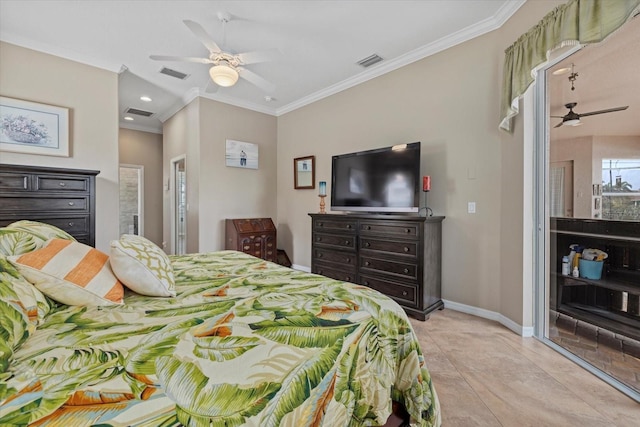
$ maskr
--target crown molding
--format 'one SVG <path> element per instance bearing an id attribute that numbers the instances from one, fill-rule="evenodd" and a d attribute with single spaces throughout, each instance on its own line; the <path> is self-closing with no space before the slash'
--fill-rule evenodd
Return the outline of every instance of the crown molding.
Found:
<path id="1" fill-rule="evenodd" d="M 274 116 L 277 116 L 277 112 L 274 108 L 270 108 L 263 105 L 237 99 L 232 97 L 221 95 L 214 93 L 208 93 L 203 90 L 198 88 L 199 96 L 208 99 L 231 105 L 242 108 L 266 114 Z"/>
<path id="2" fill-rule="evenodd" d="M 116 63 L 92 56 L 84 54 L 58 46 L 47 43 L 35 41 L 11 34 L 2 33 L 1 41 L 29 49 L 70 60 L 119 74 L 122 70 L 122 63 Z"/>
<path id="3" fill-rule="evenodd" d="M 162 128 L 159 129 L 146 126 L 120 122 L 118 127 L 131 130 L 151 133 L 163 135 L 163 131 Z"/>
<path id="4" fill-rule="evenodd" d="M 390 61 L 382 62 L 355 76 L 299 99 L 281 107 L 276 110 L 276 115 L 279 116 L 355 86 L 442 51 L 492 31 L 499 28 L 524 4 L 527 0 L 506 1 L 495 15 L 436 41 L 418 48 Z"/>

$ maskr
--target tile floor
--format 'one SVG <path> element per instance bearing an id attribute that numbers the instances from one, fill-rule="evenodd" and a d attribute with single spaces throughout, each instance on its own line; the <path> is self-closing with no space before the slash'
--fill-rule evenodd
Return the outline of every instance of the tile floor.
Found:
<path id="1" fill-rule="evenodd" d="M 465 426 L 530 426 L 543 427 L 640 426 L 640 404 L 629 398 L 534 338 L 523 338 L 496 322 L 446 309 L 434 312 L 426 322 L 410 320 L 419 338 L 440 400 L 444 427 Z"/>

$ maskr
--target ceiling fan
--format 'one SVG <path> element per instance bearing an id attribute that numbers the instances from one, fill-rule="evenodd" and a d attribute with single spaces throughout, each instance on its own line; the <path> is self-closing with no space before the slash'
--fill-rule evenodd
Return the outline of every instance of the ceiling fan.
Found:
<path id="1" fill-rule="evenodd" d="M 214 92 L 218 86 L 227 87 L 233 86 L 241 77 L 266 92 L 272 92 L 276 89 L 274 85 L 257 74 L 244 67 L 246 65 L 274 60 L 280 57 L 280 52 L 276 49 L 235 54 L 222 50 L 201 25 L 194 21 L 184 20 L 183 22 L 209 51 L 209 57 L 188 57 L 157 55 L 150 55 L 150 60 L 192 62 L 210 65 L 209 73 L 212 80 L 216 85 L 209 84 L 206 89 L 207 92 Z M 224 26 L 230 20 L 231 15 L 225 12 L 219 12 L 218 17 Z"/>
<path id="2" fill-rule="evenodd" d="M 573 111 L 573 109 L 578 104 L 575 102 L 565 104 L 565 107 L 569 109 L 569 111 L 566 115 L 562 116 L 550 116 L 556 118 L 560 118 L 563 120 L 554 127 L 557 128 L 564 125 L 572 126 L 576 126 L 581 124 L 580 119 L 583 117 L 607 113 L 625 110 L 629 107 L 628 106 L 611 108 L 609 109 L 599 110 L 580 114 Z"/>

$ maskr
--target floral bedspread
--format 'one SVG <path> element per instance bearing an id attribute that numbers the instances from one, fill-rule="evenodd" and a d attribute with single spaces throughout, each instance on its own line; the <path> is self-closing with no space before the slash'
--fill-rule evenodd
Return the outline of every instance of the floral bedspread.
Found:
<path id="1" fill-rule="evenodd" d="M 340 426 L 383 425 L 392 411 L 392 400 L 404 404 L 415 425 L 429 426 L 441 424 L 438 401 L 418 341 L 403 310 L 395 302 L 373 290 L 290 269 L 236 252 L 225 251 L 172 257 L 176 281 L 177 298 L 144 297 L 129 292 L 122 307 L 83 307 L 61 306 L 53 309 L 15 353 L 9 366 L 0 366 L 0 425 L 99 426 Z"/>

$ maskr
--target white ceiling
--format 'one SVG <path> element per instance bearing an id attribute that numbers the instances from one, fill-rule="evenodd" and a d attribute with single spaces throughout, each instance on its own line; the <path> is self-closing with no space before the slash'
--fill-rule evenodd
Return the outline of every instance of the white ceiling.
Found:
<path id="1" fill-rule="evenodd" d="M 275 115 L 282 114 L 497 28 L 523 4 L 525 0 L 355 1 L 181 1 L 121 0 L 47 1 L 0 0 L 0 40 L 121 73 L 119 93 L 121 125 L 130 128 L 161 132 L 161 122 L 194 97 L 201 96 Z M 208 56 L 207 50 L 183 23 L 185 19 L 199 22 L 223 50 L 237 53 L 275 48 L 280 50 L 282 57 L 280 61 L 247 65 L 249 69 L 276 85 L 275 92 L 268 94 L 242 79 L 232 88 L 220 88 L 214 95 L 203 92 L 209 80 L 207 65 L 182 62 L 160 62 L 149 59 L 149 55 Z M 123 111 L 129 107 L 155 112 L 148 120 L 135 115 L 135 122 L 122 123 Z M 189 74 L 189 79 L 181 81 L 158 73 L 162 65 Z M 355 63 L 375 53 L 385 60 L 365 70 Z M 223 26 L 217 16 L 220 11 L 228 12 L 232 18 L 226 25 L 223 38 Z M 141 94 L 154 98 L 149 104 L 139 101 Z M 274 97 L 272 102 L 265 101 L 265 94 Z"/>

